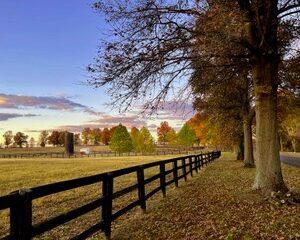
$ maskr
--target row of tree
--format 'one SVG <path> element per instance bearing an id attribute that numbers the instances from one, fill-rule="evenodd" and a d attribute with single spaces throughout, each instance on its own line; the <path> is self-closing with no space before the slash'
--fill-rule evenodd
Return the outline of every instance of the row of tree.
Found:
<path id="1" fill-rule="evenodd" d="M 105 128 L 102 130 L 99 128 L 84 128 L 82 132 L 74 134 L 74 141 L 75 145 L 98 145 L 100 144 L 112 146 L 113 150 L 118 149 L 117 144 L 122 149 L 123 147 L 128 150 L 135 150 L 139 152 L 144 151 L 148 152 L 153 150 L 156 142 L 150 132 L 145 126 L 140 129 L 132 126 L 130 133 L 130 140 L 125 132 L 128 132 L 127 128 L 122 125 L 118 125 L 111 128 Z M 163 121 L 157 129 L 158 140 L 157 141 L 158 144 L 175 146 L 192 146 L 195 144 L 199 144 L 200 138 L 196 136 L 197 125 L 184 124 L 178 133 L 176 133 L 175 129 L 171 127 L 167 121 Z M 44 147 L 47 145 L 60 146 L 65 146 L 65 137 L 66 131 L 61 131 L 55 130 L 51 132 L 44 130 L 40 132 L 39 139 L 37 143 L 33 137 L 27 143 L 28 136 L 21 132 L 16 133 L 16 135 L 12 135 L 12 131 L 8 131 L 3 135 L 4 139 L 4 144 L 8 147 L 14 143 L 21 148 L 24 145 L 32 147 L 38 144 L 39 146 Z M 128 137 L 123 139 L 123 135 Z M 118 132 L 123 130 L 121 134 Z"/>
<path id="2" fill-rule="evenodd" d="M 256 162 L 256 174 L 254 189 L 261 189 L 265 194 L 275 190 L 284 192 L 288 190 L 283 180 L 280 163 L 279 146 L 280 127 L 279 123 L 279 98 L 282 93 L 295 98 L 300 88 L 300 55 L 298 42 L 299 36 L 300 8 L 299 1 L 277 0 L 252 1 L 248 0 L 215 1 L 162 1 L 158 0 L 132 1 L 114 1 L 100 0 L 93 5 L 95 9 L 104 14 L 112 29 L 109 29 L 113 37 L 103 42 L 94 63 L 87 67 L 91 74 L 90 84 L 95 87 L 107 86 L 112 98 L 112 103 L 125 110 L 137 101 L 145 100 L 145 108 L 152 110 L 160 106 L 162 101 L 178 89 L 178 95 L 186 89 L 191 89 L 195 108 L 202 113 L 215 114 L 207 119 L 215 122 L 214 128 L 227 135 L 240 139 L 245 148 L 245 166 L 253 167 L 252 128 L 255 116 Z M 182 84 L 182 79 L 188 79 L 186 85 Z"/>
<path id="3" fill-rule="evenodd" d="M 18 132 L 14 135 L 12 131 L 6 131 L 3 136 L 4 140 L 4 145 L 8 147 L 10 145 L 19 146 L 17 147 L 22 147 L 24 145 L 28 146 L 28 140 L 27 142 L 28 136 L 21 132 Z M 32 137 L 29 141 L 29 144 L 31 144 L 35 141 L 34 140 Z"/>
<path id="4" fill-rule="evenodd" d="M 116 127 L 109 142 L 109 147 L 113 150 L 119 152 L 129 152 L 133 150 L 137 152 L 150 152 L 154 151 L 156 145 L 154 139 L 149 130 L 145 126 L 140 129 L 132 126 L 130 133 L 128 131 L 126 127 L 120 124 L 120 125 Z M 194 129 L 185 123 L 177 134 L 173 127 L 172 129 L 166 121 L 161 123 L 160 127 L 157 128 L 158 142 L 162 144 L 168 144 L 174 146 L 193 146 L 197 141 L 196 133 Z"/>

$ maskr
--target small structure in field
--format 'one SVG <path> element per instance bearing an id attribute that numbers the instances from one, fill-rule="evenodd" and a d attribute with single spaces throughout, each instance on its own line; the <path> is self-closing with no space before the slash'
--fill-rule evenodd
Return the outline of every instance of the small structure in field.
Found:
<path id="1" fill-rule="evenodd" d="M 82 154 L 89 155 L 90 153 L 90 148 L 81 148 L 80 150 L 80 154 Z"/>

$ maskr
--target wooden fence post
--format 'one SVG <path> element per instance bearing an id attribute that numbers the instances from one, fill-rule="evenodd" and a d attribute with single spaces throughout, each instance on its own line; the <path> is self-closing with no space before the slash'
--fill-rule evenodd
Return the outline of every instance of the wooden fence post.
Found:
<path id="1" fill-rule="evenodd" d="M 182 167 L 184 178 L 184 180 L 187 181 L 186 166 L 186 159 L 184 158 L 182 159 L 182 163 L 183 169 Z"/>
<path id="2" fill-rule="evenodd" d="M 190 170 L 190 174 L 193 178 L 193 173 L 192 170 L 193 172 L 192 161 L 192 157 L 189 157 L 189 166 Z"/>
<path id="3" fill-rule="evenodd" d="M 160 184 L 163 196 L 164 198 L 166 195 L 166 183 L 165 168 L 165 163 L 161 162 L 160 165 Z"/>
<path id="4" fill-rule="evenodd" d="M 111 231 L 112 213 L 112 208 L 113 184 L 113 175 L 112 173 L 108 173 L 105 177 L 103 181 L 103 188 L 102 188 L 104 200 L 102 208 L 102 217 L 104 228 L 105 234 L 108 239 L 110 239 L 111 235 Z"/>
<path id="5" fill-rule="evenodd" d="M 202 166 L 202 154 L 200 154 L 199 157 L 199 170 L 201 170 Z"/>
<path id="6" fill-rule="evenodd" d="M 201 169 L 204 165 L 205 157 L 205 154 L 201 154 Z"/>
<path id="7" fill-rule="evenodd" d="M 198 158 L 195 154 L 194 158 L 195 160 L 195 170 L 197 174 L 198 172 Z"/>
<path id="8" fill-rule="evenodd" d="M 31 238 L 32 222 L 32 200 L 31 195 L 32 191 L 29 189 L 21 189 L 18 193 L 18 197 L 15 204 L 10 208 L 10 234 L 12 237 L 12 239 L 19 240 L 30 240 Z"/>
<path id="9" fill-rule="evenodd" d="M 146 208 L 145 193 L 144 175 L 144 169 L 141 167 L 139 167 L 137 171 L 138 188 L 138 193 L 141 209 L 144 211 L 142 212 L 146 212 Z"/>
<path id="10" fill-rule="evenodd" d="M 173 161 L 173 176 L 174 178 L 175 186 L 178 187 L 178 167 L 177 160 Z"/>

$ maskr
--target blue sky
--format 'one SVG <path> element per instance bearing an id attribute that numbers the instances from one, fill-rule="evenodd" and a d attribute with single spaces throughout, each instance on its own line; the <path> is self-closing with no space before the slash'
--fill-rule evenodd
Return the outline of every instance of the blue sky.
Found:
<path id="1" fill-rule="evenodd" d="M 101 39 L 105 36 L 104 33 L 108 28 L 102 16 L 94 12 L 91 6 L 92 0 L 78 0 L 74 1 L 68 0 L 0 0 L 0 134 L 2 135 L 6 130 L 23 131 L 36 137 L 39 131 L 45 129 L 51 130 L 59 128 L 75 131 L 87 125 L 103 127 L 124 122 L 129 126 L 134 125 L 140 126 L 146 125 L 154 131 L 161 120 L 169 120 L 174 123 L 174 127 L 179 126 L 187 117 L 177 113 L 175 118 L 171 107 L 152 119 L 136 119 L 137 110 L 131 113 L 121 115 L 103 105 L 109 101 L 104 89 L 93 89 L 82 84 L 88 77 L 85 67 L 92 62 Z"/>

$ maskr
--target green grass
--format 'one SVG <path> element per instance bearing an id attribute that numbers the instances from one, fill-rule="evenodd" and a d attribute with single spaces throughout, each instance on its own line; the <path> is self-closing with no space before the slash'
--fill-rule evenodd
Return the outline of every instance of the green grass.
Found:
<path id="1" fill-rule="evenodd" d="M 64 152 L 66 148 L 62 147 L 37 147 L 29 148 L 24 147 L 22 148 L 8 148 L 0 149 L 0 154 L 12 154 L 31 153 L 43 153 L 60 152 Z M 86 146 L 92 151 L 108 151 L 110 150 L 109 146 Z M 79 152 L 81 148 L 85 148 L 85 146 L 75 146 L 75 151 L 78 152 Z"/>
<path id="2" fill-rule="evenodd" d="M 177 157 L 176 155 L 167 155 L 165 156 L 143 156 L 113 157 L 83 158 L 55 158 L 9 159 L 0 159 L 0 167 L 1 171 L 0 176 L 0 196 L 8 194 L 15 190 L 23 188 L 28 188 L 45 184 L 92 175 L 113 170 L 155 161 Z M 36 223 L 44 219 L 55 216 L 66 211 L 84 204 L 100 196 L 102 191 L 100 182 L 86 187 L 68 191 L 39 199 L 33 202 L 33 222 Z M 115 191 L 117 190 L 136 183 L 136 174 L 129 174 L 122 177 L 117 178 L 114 184 Z M 46 235 L 45 239 L 52 239 L 54 236 L 60 238 L 70 232 L 65 232 L 65 228 L 69 229 L 76 221 L 55 230 Z M 8 227 L 8 215 L 5 211 L 0 213 L 0 235 L 7 231 Z M 127 200 L 132 199 L 133 195 L 138 196 L 134 193 L 114 203 L 115 207 L 122 206 Z M 157 168 L 151 169 L 145 173 L 147 177 L 158 172 Z M 90 223 L 89 214 L 80 223 L 84 222 Z M 99 209 L 90 215 L 99 217 Z M 82 226 L 79 230 L 83 230 L 85 225 Z"/>
<path id="3" fill-rule="evenodd" d="M 199 174 L 195 174 L 193 178 L 189 177 L 187 182 L 181 181 L 177 189 L 173 186 L 167 189 L 167 198 L 162 198 L 161 194 L 157 194 L 147 202 L 147 213 L 143 214 L 138 207 L 113 222 L 112 239 L 229 239 L 300 239 L 300 207 L 296 205 L 279 207 L 268 202 L 257 192 L 253 192 L 251 189 L 254 178 L 255 169 L 244 169 L 241 162 L 233 160 L 233 154 L 223 153 L 223 157 L 202 170 Z M 4 194 L 21 187 L 28 187 L 107 171 L 161 159 L 171 158 L 176 156 L 166 156 L 158 157 L 150 156 L 148 157 L 131 157 L 76 159 L 21 159 L 13 161 L 0 160 L 1 173 L 0 178 L 1 183 L 0 192 Z M 101 192 L 101 184 L 95 184 L 91 186 L 69 191 L 33 201 L 33 222 L 35 223 L 84 204 L 99 196 Z M 39 237 L 39 239 L 67 239 L 83 230 L 100 219 L 100 209 L 55 229 Z M 290 189 L 295 192 L 300 192 L 300 180 L 299 169 L 283 165 L 283 172 L 285 180 Z M 115 182 L 115 189 L 119 189 L 127 185 L 135 183 L 136 179 L 135 173 L 118 178 Z M 135 192 L 114 202 L 114 211 L 125 206 L 128 201 L 137 199 L 137 193 Z M 7 212 L 0 213 L 0 233 L 7 230 Z M 104 239 L 103 233 L 99 233 L 89 239 Z M 151 169 L 145 173 L 147 177 L 158 171 L 158 169 Z M 151 188 L 160 184 L 156 182 Z"/>

